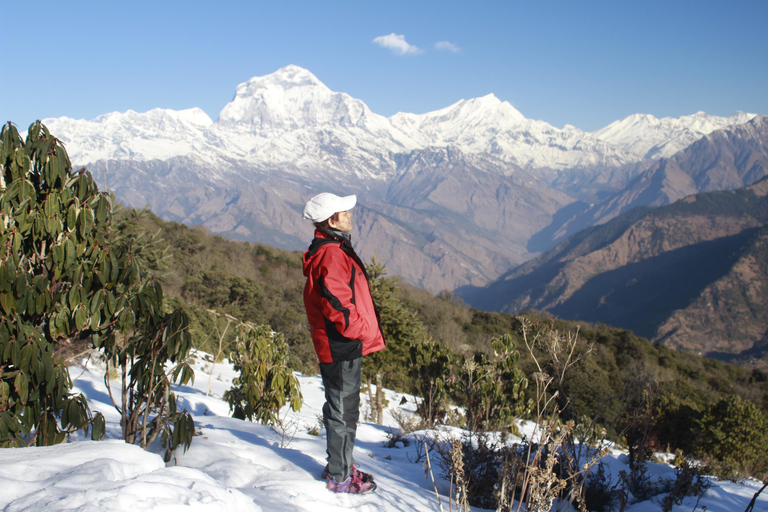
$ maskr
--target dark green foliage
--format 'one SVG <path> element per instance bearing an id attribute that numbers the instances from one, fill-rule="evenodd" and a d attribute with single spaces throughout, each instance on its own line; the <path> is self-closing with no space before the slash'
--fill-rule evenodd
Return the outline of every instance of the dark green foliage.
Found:
<path id="1" fill-rule="evenodd" d="M 500 336 L 507 333 L 516 333 L 519 329 L 519 321 L 513 316 L 507 314 L 495 312 L 487 312 L 474 309 L 470 310 L 469 321 L 462 326 L 467 335 L 469 350 L 482 350 L 486 352 L 492 352 L 492 348 L 489 341 L 496 336 Z"/>
<path id="2" fill-rule="evenodd" d="M 418 406 L 418 413 L 430 426 L 444 415 L 447 410 L 448 386 L 451 381 L 453 356 L 452 352 L 439 341 L 427 340 L 421 343 L 411 343 L 410 348 L 410 371 L 414 382 L 415 394 L 422 398 Z"/>
<path id="3" fill-rule="evenodd" d="M 107 222 L 111 208 L 109 198 L 99 194 L 91 176 L 84 169 L 73 174 L 69 159 L 61 143 L 39 122 L 30 126 L 26 141 L 22 141 L 15 127 L 9 123 L 0 132 L 0 194 L 0 395 L 0 446 L 49 445 L 64 441 L 65 433 L 94 425 L 92 435 L 96 438 L 103 436 L 104 422 L 101 416 L 92 417 L 83 397 L 70 395 L 71 382 L 66 367 L 56 354 L 58 346 L 67 340 L 82 337 L 100 320 L 93 320 L 101 306 L 99 298 L 94 296 L 102 286 L 93 271 L 104 236 L 100 226 Z"/>
<path id="4" fill-rule="evenodd" d="M 513 420 L 525 412 L 523 391 L 527 386 L 527 380 L 517 365 L 520 356 L 516 349 L 511 335 L 506 334 L 493 339 L 494 357 L 490 357 L 484 353 L 477 353 L 471 357 L 465 357 L 457 371 L 456 384 L 460 401 L 467 409 L 467 427 L 469 431 L 509 430 Z"/>
<path id="5" fill-rule="evenodd" d="M 109 253 L 99 260 L 103 276 L 113 268 L 113 277 L 97 294 L 106 318 L 100 323 L 106 327 L 92 332 L 93 344 L 104 352 L 108 370 L 112 365 L 122 373 L 122 391 L 120 399 L 111 398 L 121 416 L 123 439 L 130 443 L 137 443 L 146 448 L 159 437 L 168 450 L 166 456 L 180 444 L 188 448 L 194 433 L 194 423 L 188 412 L 177 410 L 171 387 L 172 382 L 184 384 L 190 381 L 194 374 L 186 359 L 193 344 L 188 330 L 189 318 L 182 309 L 167 310 L 159 277 L 166 265 L 168 253 L 161 249 L 161 241 L 157 235 L 148 237 L 139 222 L 146 213 L 132 211 L 118 216 L 114 227 L 108 231 Z"/>
<path id="6" fill-rule="evenodd" d="M 594 344 L 592 361 L 586 360 L 574 367 L 567 382 L 595 380 L 608 383 L 608 387 L 600 386 L 606 398 L 621 395 L 629 370 L 634 367 L 643 367 L 658 387 L 657 397 L 672 401 L 681 400 L 697 411 L 703 410 L 706 405 L 723 397 L 732 391 L 760 405 L 768 393 L 768 388 L 760 377 L 765 374 L 761 370 L 748 371 L 733 365 L 698 356 L 694 354 L 670 349 L 663 345 L 654 345 L 628 331 L 600 324 L 593 326 L 589 324 L 570 322 L 570 330 L 579 327 L 579 337 L 583 344 Z M 589 404 L 591 400 L 587 395 L 588 387 L 571 389 L 579 416 L 591 416 L 591 412 L 599 410 L 590 407 L 578 409 L 579 405 Z M 557 328 L 567 330 L 569 322 L 555 321 Z"/>
<path id="7" fill-rule="evenodd" d="M 524 392 L 528 384 L 527 378 L 518 366 L 520 354 L 516 349 L 514 338 L 508 333 L 492 338 L 491 344 L 494 351 L 495 384 L 486 397 L 487 404 L 484 423 L 489 426 L 493 426 L 507 430 L 515 419 L 526 413 L 527 407 L 524 402 Z"/>
<path id="8" fill-rule="evenodd" d="M 113 218 L 112 197 L 100 193 L 91 175 L 84 169 L 73 173 L 65 150 L 41 123 L 32 124 L 24 144 L 12 124 L 2 128 L 2 182 L 0 242 L 5 249 L 2 255 L 0 303 L 3 311 L 0 327 L 2 355 L 0 394 L 0 441 L 3 445 L 50 444 L 63 440 L 63 433 L 93 423 L 95 437 L 103 436 L 103 417 L 91 417 L 83 398 L 68 395 L 71 382 L 62 361 L 55 359 L 56 351 L 69 340 L 88 340 L 103 352 L 108 365 L 115 365 L 123 371 L 121 398 L 113 401 L 121 414 L 124 439 L 147 446 L 161 433 L 170 451 L 180 444 L 189 445 L 194 430 L 190 415 L 177 411 L 170 381 L 186 382 L 193 372 L 183 363 L 190 346 L 186 316 L 181 310 L 165 311 L 162 288 L 155 278 L 162 265 L 163 252 L 156 250 L 156 239 L 146 239 L 134 220 L 141 216 L 133 213 L 116 222 Z M 178 364 L 166 375 L 165 364 L 169 361 Z"/>
<path id="9" fill-rule="evenodd" d="M 185 296 L 192 298 L 210 307 L 222 308 L 224 306 L 236 307 L 240 308 L 245 307 L 249 308 L 258 307 L 264 301 L 264 293 L 256 282 L 250 279 L 228 273 L 218 267 L 214 267 L 194 276 L 184 284 L 182 291 Z"/>
<path id="10" fill-rule="evenodd" d="M 240 375 L 233 380 L 233 387 L 225 393 L 223 398 L 228 402 L 234 418 L 255 420 L 264 424 L 275 425 L 280 421 L 279 414 L 282 407 L 288 403 L 293 411 L 299 411 L 303 402 L 299 383 L 287 364 L 288 347 L 282 334 L 274 332 L 268 326 L 241 324 L 237 328 L 233 351 L 230 355 L 230 360 Z"/>
<path id="11" fill-rule="evenodd" d="M 728 478 L 748 476 L 765 477 L 768 473 L 768 461 L 765 456 L 768 452 L 768 416 L 754 404 L 733 395 L 722 399 L 708 407 L 704 412 L 699 422 L 700 436 L 695 452 L 707 461 L 711 471 L 717 476 Z"/>
<path id="12" fill-rule="evenodd" d="M 679 394 L 662 395 L 656 405 L 655 429 L 656 439 L 658 447 L 679 449 L 686 453 L 693 453 L 696 449 L 697 442 L 694 434 L 697 430 L 702 413 L 701 409 L 702 405 L 698 404 L 692 400 L 691 395 Z"/>
<path id="13" fill-rule="evenodd" d="M 624 385 L 620 399 L 623 409 L 621 416 L 618 420 L 618 430 L 622 433 L 623 443 L 628 449 L 630 470 L 634 473 L 649 460 L 653 452 L 654 444 L 653 433 L 654 429 L 653 418 L 654 407 L 657 402 L 657 387 L 653 378 L 642 364 L 635 364 L 625 370 Z"/>
<path id="14" fill-rule="evenodd" d="M 410 309 L 414 311 L 431 338 L 439 341 L 452 351 L 459 353 L 467 348 L 471 342 L 475 349 L 486 350 L 490 348 L 488 342 L 490 335 L 482 342 L 482 347 L 474 345 L 482 341 L 480 336 L 470 342 L 470 337 L 465 330 L 465 326 L 470 324 L 472 317 L 470 309 L 456 302 L 454 297 L 449 292 L 444 292 L 437 296 L 423 290 L 418 290 L 406 283 L 402 283 L 398 295 Z M 508 330 L 493 334 L 499 334 Z"/>
<path id="15" fill-rule="evenodd" d="M 410 392 L 414 390 L 415 385 L 406 363 L 410 357 L 410 345 L 423 343 L 426 339 L 424 329 L 415 312 L 409 308 L 398 296 L 398 277 L 385 278 L 386 270 L 382 264 L 373 259 L 370 265 L 366 265 L 372 296 L 380 315 L 382 329 L 387 345 L 385 349 L 363 358 L 363 380 L 372 381 L 377 373 L 381 375 L 383 385 L 390 389 Z"/>
<path id="16" fill-rule="evenodd" d="M 561 415 L 564 420 L 579 420 L 583 418 L 590 418 L 607 427 L 611 427 L 611 420 L 619 415 L 622 407 L 620 401 L 616 399 L 621 392 L 622 379 L 611 378 L 622 374 L 616 364 L 614 353 L 602 345 L 594 345 L 589 357 L 581 359 L 565 377 L 565 391 L 572 399 L 565 406 Z M 609 435 L 616 435 L 615 429 L 608 428 Z"/>

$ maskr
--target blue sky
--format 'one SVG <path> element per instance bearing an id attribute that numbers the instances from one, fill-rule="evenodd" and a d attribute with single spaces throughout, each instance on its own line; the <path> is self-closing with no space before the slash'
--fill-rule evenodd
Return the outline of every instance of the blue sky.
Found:
<path id="1" fill-rule="evenodd" d="M 43 1 L 0 0 L 4 35 L 0 61 L 0 121 L 12 121 L 23 128 L 36 119 L 62 116 L 89 119 L 112 111 L 201 108 L 215 120 L 240 83 L 293 63 L 309 70 L 333 90 L 345 92 L 364 101 L 374 112 L 389 116 L 399 111 L 421 113 L 443 108 L 455 102 L 492 93 L 515 106 L 528 118 L 543 120 L 561 128 L 566 123 L 591 131 L 634 113 L 649 113 L 658 117 L 687 115 L 701 110 L 724 117 L 738 110 L 768 115 L 768 1 L 583 0 L 493 1 L 414 0 L 404 1 L 204 1 Z"/>

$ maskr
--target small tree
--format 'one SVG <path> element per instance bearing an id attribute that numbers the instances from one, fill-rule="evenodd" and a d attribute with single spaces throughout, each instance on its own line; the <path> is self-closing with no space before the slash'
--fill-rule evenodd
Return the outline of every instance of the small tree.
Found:
<path id="1" fill-rule="evenodd" d="M 494 350 L 494 358 L 489 358 L 485 353 L 479 353 L 470 358 L 465 358 L 459 370 L 458 382 L 466 401 L 467 409 L 467 428 L 471 431 L 480 431 L 495 428 L 508 429 L 514 419 L 526 411 L 523 395 L 523 391 L 527 386 L 527 378 L 517 366 L 520 353 L 516 350 L 514 341 L 510 333 L 493 338 L 491 343 Z"/>
<path id="2" fill-rule="evenodd" d="M 362 363 L 362 377 L 368 384 L 370 393 L 372 381 L 377 383 L 376 404 L 371 404 L 372 409 L 377 410 L 376 421 L 381 424 L 383 407 L 383 386 L 400 391 L 414 392 L 414 382 L 410 373 L 403 363 L 409 359 L 411 345 L 423 343 L 426 339 L 426 332 L 415 311 L 411 310 L 404 301 L 398 297 L 398 277 L 385 278 L 386 270 L 382 263 L 372 259 L 371 264 L 366 266 L 372 297 L 380 317 L 381 327 L 387 343 L 387 349 L 365 356 Z"/>
<path id="3" fill-rule="evenodd" d="M 0 181 L 0 248 L 0 305 L 4 313 L 0 321 L 0 441 L 1 445 L 48 444 L 62 441 L 66 432 L 93 423 L 95 437 L 103 436 L 104 424 L 101 415 L 91 415 L 83 397 L 70 396 L 71 380 L 62 362 L 55 359 L 57 349 L 72 340 L 90 341 L 104 353 L 108 366 L 115 365 L 122 370 L 121 401 L 112 400 L 120 413 L 124 440 L 147 446 L 161 433 L 169 450 L 191 441 L 194 426 L 190 415 L 176 411 L 175 397 L 170 390 L 171 380 L 188 381 L 193 373 L 184 362 L 190 347 L 186 315 L 180 310 L 165 312 L 161 285 L 157 279 L 163 258 L 156 236 L 146 239 L 137 222 L 142 214 L 126 215 L 120 223 L 113 223 L 113 197 L 100 191 L 87 169 L 72 172 L 70 161 L 61 143 L 39 121 L 31 126 L 25 143 L 12 124 L 4 126 L 0 135 L 3 172 Z M 166 375 L 166 362 L 178 363 Z"/>
<path id="4" fill-rule="evenodd" d="M 671 392 L 660 395 L 654 420 L 655 430 L 659 447 L 668 447 L 673 451 L 679 449 L 686 453 L 693 453 L 697 444 L 696 436 L 692 434 L 698 430 L 698 425 L 702 415 L 702 407 L 688 396 L 682 397 Z"/>
<path id="5" fill-rule="evenodd" d="M 57 350 L 63 344 L 87 335 L 91 308 L 97 305 L 92 299 L 96 288 L 90 273 L 93 264 L 95 248 L 101 240 L 99 227 L 107 222 L 111 208 L 109 197 L 99 194 L 90 174 L 83 170 L 73 173 L 69 159 L 61 143 L 39 122 L 30 126 L 26 141 L 22 140 L 15 126 L 4 124 L 0 136 L 0 308 L 0 446 L 49 445 L 63 441 L 66 433 L 93 425 L 92 436 L 100 439 L 104 433 L 104 420 L 100 414 L 91 415 L 83 396 L 70 394 L 72 384 L 63 361 L 56 356 Z"/>
<path id="6" fill-rule="evenodd" d="M 264 424 L 275 425 L 280 423 L 280 409 L 288 403 L 293 411 L 299 411 L 302 404 L 302 397 L 298 380 L 287 365 L 288 361 L 288 346 L 282 334 L 273 331 L 266 325 L 239 324 L 237 328 L 237 336 L 234 343 L 234 349 L 230 355 L 230 361 L 241 375 L 233 380 L 233 387 L 224 393 L 224 399 L 228 402 L 234 418 L 255 420 Z"/>
<path id="7" fill-rule="evenodd" d="M 513 337 L 508 333 L 492 339 L 491 344 L 494 351 L 496 376 L 498 383 L 494 390 L 497 396 L 489 398 L 488 411 L 486 415 L 487 420 L 495 422 L 497 426 L 504 428 L 510 425 L 515 418 L 527 413 L 528 407 L 524 400 L 524 391 L 528 385 L 528 381 L 523 372 L 518 367 L 520 354 L 517 350 Z"/>
<path id="8" fill-rule="evenodd" d="M 441 341 L 427 340 L 421 343 L 414 343 L 410 345 L 410 370 L 415 384 L 416 394 L 423 398 L 417 407 L 419 415 L 431 426 L 444 411 L 445 403 L 447 396 L 447 386 L 451 378 L 451 369 L 453 357 L 451 352 Z"/>
<path id="9" fill-rule="evenodd" d="M 160 277 L 169 256 L 168 250 L 161 249 L 161 240 L 158 235 L 148 236 L 140 224 L 147 211 L 132 211 L 120 216 L 105 229 L 103 250 L 96 252 L 93 273 L 94 278 L 101 286 L 94 294 L 88 320 L 92 328 L 91 336 L 95 347 L 103 351 L 107 365 L 105 380 L 113 405 L 120 414 L 123 440 L 147 448 L 159 437 L 166 448 L 166 459 L 178 445 L 190 446 L 194 431 L 194 422 L 189 412 L 177 410 L 176 400 L 171 388 L 173 381 L 183 385 L 192 380 L 194 373 L 186 360 L 192 345 L 187 314 L 180 308 L 167 312 Z M 115 398 L 108 378 L 110 366 L 116 368 L 121 376 L 120 398 Z"/>
<path id="10" fill-rule="evenodd" d="M 214 310 L 207 310 L 207 312 L 211 317 L 213 326 L 217 333 L 218 337 L 218 341 L 216 351 L 212 356 L 211 367 L 209 371 L 208 383 L 206 393 L 207 397 L 211 395 L 211 384 L 216 363 L 218 362 L 224 353 L 225 345 L 225 338 L 232 322 L 237 320 L 236 318 L 228 314 L 220 314 Z M 222 332 L 218 325 L 218 319 L 223 316 L 226 321 L 226 324 Z"/>

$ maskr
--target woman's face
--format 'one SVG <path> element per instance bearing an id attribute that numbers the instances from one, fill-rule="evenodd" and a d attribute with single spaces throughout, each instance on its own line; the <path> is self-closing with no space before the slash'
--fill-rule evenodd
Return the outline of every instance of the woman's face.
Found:
<path id="1" fill-rule="evenodd" d="M 329 220 L 328 225 L 332 228 L 342 232 L 349 232 L 352 228 L 352 224 L 351 220 L 352 216 L 350 211 L 344 211 L 334 214 Z"/>

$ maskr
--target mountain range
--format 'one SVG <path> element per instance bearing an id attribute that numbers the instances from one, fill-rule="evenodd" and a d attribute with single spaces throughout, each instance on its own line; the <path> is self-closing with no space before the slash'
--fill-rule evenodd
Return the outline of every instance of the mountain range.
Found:
<path id="1" fill-rule="evenodd" d="M 307 70 L 292 65 L 237 86 L 233 100 L 225 106 L 215 122 L 200 109 L 110 113 L 89 121 L 61 118 L 43 120 L 52 133 L 64 141 L 74 165 L 86 167 L 128 206 L 149 207 L 164 219 L 206 226 L 209 230 L 232 238 L 268 243 L 287 249 L 305 249 L 312 235 L 312 227 L 300 218 L 304 202 L 319 190 L 359 196 L 354 215 L 357 248 L 366 259 L 374 256 L 386 264 L 389 272 L 432 291 L 485 285 L 580 229 L 606 221 L 637 204 L 665 204 L 680 195 L 718 187 L 733 188 L 766 175 L 760 154 L 764 155 L 765 117 L 740 112 L 726 118 L 703 114 L 663 119 L 637 114 L 592 133 L 568 125 L 558 129 L 545 122 L 527 119 L 508 102 L 489 95 L 456 103 L 438 111 L 421 114 L 399 113 L 388 118 L 374 113 L 360 100 L 328 88 Z M 677 184 L 681 174 L 672 172 L 680 152 L 694 148 L 706 135 L 712 143 L 704 148 L 714 160 L 720 146 L 732 144 L 735 161 L 710 169 L 681 169 L 693 181 Z M 746 163 L 739 179 L 730 178 L 730 165 Z M 757 134 L 753 146 L 746 142 L 750 129 Z M 736 153 L 743 141 L 748 155 Z"/>
<path id="2" fill-rule="evenodd" d="M 462 289 L 462 296 L 478 308 L 514 313 L 530 309 L 546 311 L 563 318 L 600 322 L 629 329 L 639 335 L 668 346 L 732 360 L 756 360 L 768 354 L 768 176 L 755 184 L 735 190 L 698 193 L 659 208 L 639 207 L 622 214 L 604 224 L 580 231 L 549 251 L 514 269 L 486 287 Z"/>
<path id="3" fill-rule="evenodd" d="M 660 206 L 669 204 L 695 193 L 722 190 L 731 190 L 754 183 L 768 174 L 768 116 L 758 116 L 745 123 L 708 133 L 671 157 L 657 160 L 631 180 L 624 189 L 609 195 L 604 199 L 593 204 L 575 203 L 569 206 L 569 216 L 560 216 L 544 231 L 534 236 L 528 246 L 532 250 L 540 240 L 546 248 L 586 227 L 601 224 L 620 214 L 638 206 Z"/>

